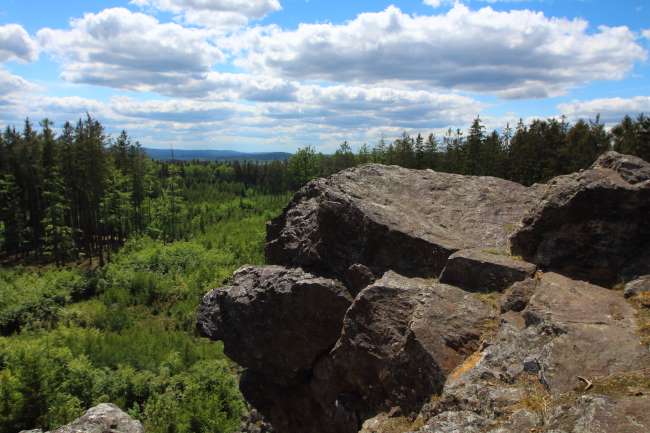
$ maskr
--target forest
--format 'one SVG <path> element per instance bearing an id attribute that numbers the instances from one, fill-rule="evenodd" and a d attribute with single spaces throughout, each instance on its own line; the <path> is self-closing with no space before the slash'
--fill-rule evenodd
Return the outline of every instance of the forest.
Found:
<path id="1" fill-rule="evenodd" d="M 124 132 L 112 138 L 97 119 L 90 117 L 57 128 L 46 119 L 37 127 L 27 119 L 21 129 L 6 127 L 0 138 L 0 433 L 12 433 L 37 427 L 51 429 L 73 420 L 90 407 L 101 402 L 113 402 L 144 423 L 147 433 L 236 432 L 246 407 L 237 388 L 238 368 L 224 356 L 222 346 L 197 337 L 194 327 L 196 306 L 205 292 L 224 283 L 239 265 L 263 263 L 264 223 L 282 211 L 294 191 L 311 179 L 363 163 L 374 162 L 458 173 L 502 177 L 528 185 L 589 166 L 604 151 L 611 149 L 650 160 L 650 118 L 642 115 L 635 118 L 627 117 L 609 130 L 598 120 L 570 123 L 563 119 L 536 120 L 489 133 L 477 117 L 467 131 L 450 130 L 442 136 L 420 133 L 362 145 L 356 151 L 345 141 L 334 154 L 325 155 L 306 145 L 286 161 L 205 162 L 195 161 L 155 161 L 148 158 L 140 145 Z"/>

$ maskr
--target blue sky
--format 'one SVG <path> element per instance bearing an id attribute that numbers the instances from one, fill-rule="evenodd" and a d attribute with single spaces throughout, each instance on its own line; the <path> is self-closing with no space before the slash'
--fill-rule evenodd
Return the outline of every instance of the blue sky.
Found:
<path id="1" fill-rule="evenodd" d="M 77 0 L 61 2 L 38 0 L 1 0 L 0 5 L 0 125 L 20 124 L 27 115 L 35 121 L 47 117 L 59 125 L 89 112 L 101 120 L 112 135 L 123 128 L 147 147 L 224 148 L 252 151 L 291 150 L 309 144 L 329 153 L 344 139 L 356 146 L 399 135 L 403 131 L 442 134 L 448 127 L 465 129 L 478 114 L 491 129 L 524 119 L 565 115 L 571 120 L 600 117 L 610 125 L 626 114 L 650 113 L 650 4 L 645 0 L 604 1 L 590 0 L 407 0 L 403 1 L 249 0 Z"/>

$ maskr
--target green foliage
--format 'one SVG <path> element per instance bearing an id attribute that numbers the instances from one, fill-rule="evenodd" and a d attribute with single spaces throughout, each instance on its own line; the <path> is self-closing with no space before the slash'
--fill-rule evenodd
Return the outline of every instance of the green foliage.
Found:
<path id="1" fill-rule="evenodd" d="M 101 333 L 94 329 L 66 327 L 52 332 L 0 339 L 0 360 L 3 366 L 0 372 L 0 432 L 5 433 L 36 427 L 52 429 L 81 415 L 87 408 L 102 402 L 113 402 L 143 421 L 147 432 L 233 432 L 238 427 L 244 404 L 238 392 L 236 376 L 217 345 L 213 348 L 205 347 L 190 357 L 182 353 L 189 347 L 196 349 L 197 341 L 187 334 L 168 339 L 163 339 L 164 333 L 144 329 L 142 336 L 134 327 L 132 332 L 125 334 Z M 133 365 L 133 358 L 143 360 L 148 357 L 156 358 L 146 362 L 150 368 Z M 120 349 L 120 345 L 129 344 L 118 353 L 104 358 L 106 348 Z"/>
<path id="2" fill-rule="evenodd" d="M 102 402 L 113 402 L 144 423 L 147 433 L 229 433 L 237 430 L 245 407 L 238 390 L 237 369 L 224 357 L 222 345 L 195 336 L 195 313 L 201 297 L 210 289 L 223 284 L 236 268 L 246 263 L 262 264 L 265 222 L 276 215 L 288 201 L 288 195 L 269 196 L 236 183 L 222 182 L 210 187 L 211 178 L 200 179 L 204 169 L 189 165 L 198 178 L 186 177 L 186 207 L 193 218 L 185 228 L 188 239 L 171 243 L 144 235 L 130 237 L 105 266 L 90 272 L 52 267 L 3 269 L 0 273 L 0 310 L 2 317 L 21 317 L 20 325 L 6 331 L 14 334 L 0 339 L 0 433 L 6 433 L 38 427 L 52 429 L 71 421 L 90 407 Z"/>
<path id="3" fill-rule="evenodd" d="M 41 270 L 33 271 L 25 268 L 17 267 L 12 269 L 0 268 L 0 334 L 7 334 L 15 331 L 24 326 L 35 328 L 42 327 L 50 327 L 55 324 L 61 311 L 61 307 L 83 293 L 86 288 L 86 283 L 80 271 L 73 269 L 63 269 L 45 268 Z"/>

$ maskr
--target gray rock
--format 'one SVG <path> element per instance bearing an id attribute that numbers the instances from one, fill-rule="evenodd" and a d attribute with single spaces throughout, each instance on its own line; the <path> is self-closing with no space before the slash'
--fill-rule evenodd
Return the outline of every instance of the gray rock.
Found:
<path id="1" fill-rule="evenodd" d="M 650 274 L 650 225 L 648 221 L 650 210 L 650 164 L 638 158 L 610 152 L 601 157 L 590 169 L 569 175 L 557 177 L 549 183 L 541 200 L 523 220 L 523 226 L 511 237 L 511 251 L 546 270 L 551 270 L 574 278 L 608 286 L 614 285 L 622 279 L 627 280 L 639 275 Z"/>
<path id="2" fill-rule="evenodd" d="M 556 433 L 646 433 L 650 430 L 650 396 L 620 396 L 614 397 L 599 395 L 585 395 L 578 398 L 576 402 L 570 407 L 562 406 L 556 407 L 551 415 L 543 432 Z"/>
<path id="3" fill-rule="evenodd" d="M 334 273 L 342 278 L 350 265 L 363 264 L 379 275 L 388 270 L 393 270 L 403 275 L 423 277 L 438 276 L 444 267 L 449 256 L 458 250 L 477 247 L 503 249 L 507 247 L 507 238 L 538 196 L 538 189 L 491 177 L 475 177 L 371 164 L 338 173 L 328 178 L 312 181 L 298 192 L 281 216 L 272 221 L 268 226 L 266 256 L 269 263 L 290 266 L 300 266 L 321 272 Z"/>
<path id="4" fill-rule="evenodd" d="M 549 328 L 557 336 L 545 349 L 541 360 L 549 386 L 553 392 L 561 393 L 571 390 L 576 387 L 576 377 L 581 375 L 587 377 L 606 376 L 616 373 L 635 369 L 649 360 L 648 351 L 640 345 L 634 309 L 616 292 L 582 282 L 578 282 L 556 274 L 548 273 L 541 278 L 540 285 L 523 314 L 527 324 L 540 328 L 540 333 Z"/>
<path id="5" fill-rule="evenodd" d="M 241 366 L 264 373 L 270 379 L 281 384 L 294 380 L 310 369 L 317 358 L 331 349 L 338 338 L 343 317 L 352 300 L 351 295 L 341 283 L 330 279 L 315 276 L 300 269 L 288 269 L 276 266 L 261 267 L 244 267 L 236 272 L 229 286 L 214 290 L 205 296 L 199 308 L 197 326 L 202 333 L 212 339 L 224 341 L 224 352 Z"/>
<path id="6" fill-rule="evenodd" d="M 632 297 L 644 292 L 650 292 L 650 275 L 645 275 L 637 279 L 626 284 L 624 290 L 624 296 L 627 298 Z"/>
<path id="7" fill-rule="evenodd" d="M 144 429 L 142 425 L 139 421 L 133 419 L 113 404 L 104 403 L 90 409 L 81 417 L 69 424 L 56 429 L 51 433 L 144 433 Z"/>
<path id="8" fill-rule="evenodd" d="M 532 276 L 536 270 L 536 266 L 503 254 L 493 254 L 480 249 L 460 250 L 450 256 L 446 265 L 440 277 L 440 282 L 457 286 L 468 290 L 479 291 L 503 291 L 514 283 Z"/>
<path id="9" fill-rule="evenodd" d="M 550 273 L 540 277 L 539 286 L 522 315 L 510 312 L 502 316 L 502 322 L 496 335 L 477 356 L 472 356 L 473 363 L 450 375 L 437 405 L 429 410 L 428 417 L 433 418 L 439 413 L 471 411 L 491 420 L 505 419 L 512 415 L 511 409 L 523 400 L 547 395 L 549 400 L 585 388 L 578 376 L 593 379 L 627 373 L 644 367 L 650 360 L 650 354 L 640 343 L 636 327 L 635 312 L 622 297 L 620 293 Z M 521 431 L 502 426 L 493 433 L 513 433 Z M 548 433 L 564 431 L 549 429 Z"/>
<path id="10" fill-rule="evenodd" d="M 489 420 L 473 412 L 467 411 L 452 411 L 441 413 L 430 420 L 427 425 L 418 431 L 420 433 L 482 433 L 492 424 Z"/>

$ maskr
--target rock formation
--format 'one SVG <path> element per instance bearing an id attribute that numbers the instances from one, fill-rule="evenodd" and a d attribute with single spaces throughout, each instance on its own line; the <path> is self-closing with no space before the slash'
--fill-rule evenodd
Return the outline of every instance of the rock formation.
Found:
<path id="1" fill-rule="evenodd" d="M 610 152 L 600 157 L 590 169 L 553 179 L 547 186 L 541 199 L 524 219 L 523 226 L 512 238 L 512 252 L 544 268 L 556 271 L 574 278 L 609 286 L 650 273 L 650 190 L 650 164 L 638 158 Z"/>
<path id="2" fill-rule="evenodd" d="M 138 421 L 134 420 L 116 406 L 112 404 L 104 403 L 90 409 L 81 417 L 69 424 L 61 427 L 50 433 L 145 433 L 142 424 Z M 29 431 L 20 433 L 43 433 L 42 430 L 31 430 Z"/>
<path id="3" fill-rule="evenodd" d="M 506 249 L 508 237 L 537 197 L 537 191 L 506 180 L 488 177 L 470 177 L 424 170 L 420 171 L 372 164 L 338 173 L 326 179 L 314 180 L 298 192 L 284 213 L 269 224 L 266 254 L 268 263 L 292 267 L 298 266 L 336 275 L 344 279 L 349 266 L 363 264 L 378 276 L 388 269 L 406 276 L 437 277 L 445 266 L 449 256 L 458 250 L 472 248 Z"/>
<path id="4" fill-rule="evenodd" d="M 590 169 L 529 188 L 500 179 L 465 176 L 374 165 L 351 169 L 305 185 L 280 216 L 269 224 L 266 254 L 270 266 L 241 268 L 229 286 L 207 293 L 199 310 L 198 325 L 203 335 L 224 341 L 226 353 L 246 369 L 239 386 L 247 399 L 270 421 L 277 433 L 452 433 L 509 433 L 650 432 L 650 305 L 645 296 L 650 266 L 650 163 L 612 152 L 602 156 Z M 621 282 L 627 282 L 626 292 L 605 288 Z"/>

